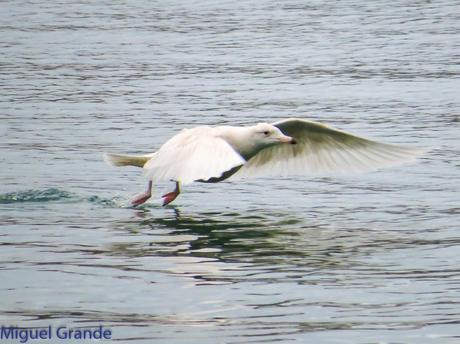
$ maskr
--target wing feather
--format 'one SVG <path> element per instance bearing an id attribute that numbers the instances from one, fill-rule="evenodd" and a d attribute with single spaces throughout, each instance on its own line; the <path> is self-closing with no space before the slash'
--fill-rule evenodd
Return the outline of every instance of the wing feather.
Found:
<path id="1" fill-rule="evenodd" d="M 213 129 L 209 127 L 198 127 L 191 129 L 186 129 L 166 142 L 150 160 L 144 165 L 144 174 L 154 181 L 173 180 L 187 184 L 197 180 L 207 180 L 211 178 L 218 178 L 228 171 L 235 167 L 240 166 L 246 162 L 225 140 L 214 135 Z"/>
<path id="2" fill-rule="evenodd" d="M 377 142 L 336 129 L 317 122 L 300 119 L 292 118 L 272 124 L 281 130 L 284 134 L 296 138 L 297 145 L 281 144 L 266 148 L 261 151 L 249 160 L 234 176 L 239 177 L 266 176 L 277 175 L 315 174 L 326 175 L 334 173 L 358 173 L 401 164 L 412 161 L 421 154 L 422 150 Z"/>

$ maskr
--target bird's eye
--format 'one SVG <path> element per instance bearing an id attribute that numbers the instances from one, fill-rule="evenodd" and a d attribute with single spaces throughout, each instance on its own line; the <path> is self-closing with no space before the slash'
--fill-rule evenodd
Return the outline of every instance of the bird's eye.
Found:
<path id="1" fill-rule="evenodd" d="M 269 134 L 269 131 L 265 131 L 262 133 L 266 136 L 270 135 Z"/>

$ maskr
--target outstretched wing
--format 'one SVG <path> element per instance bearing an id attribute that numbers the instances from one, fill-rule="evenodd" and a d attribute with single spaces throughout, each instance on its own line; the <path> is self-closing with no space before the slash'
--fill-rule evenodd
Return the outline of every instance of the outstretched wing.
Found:
<path id="1" fill-rule="evenodd" d="M 171 180 L 179 181 L 185 184 L 200 180 L 206 181 L 212 178 L 219 178 L 226 172 L 238 166 L 243 165 L 246 161 L 223 139 L 215 136 L 211 127 L 198 127 L 191 129 L 186 129 L 166 142 L 152 157 L 144 166 L 144 174 L 154 181 Z"/>
<path id="2" fill-rule="evenodd" d="M 281 144 L 264 149 L 248 161 L 234 176 L 241 177 L 280 175 L 312 174 L 351 173 L 363 172 L 400 164 L 411 161 L 421 154 L 420 150 L 376 142 L 338 130 L 317 122 L 300 119 L 292 118 L 274 123 L 284 134 L 296 138 L 297 145 Z"/>

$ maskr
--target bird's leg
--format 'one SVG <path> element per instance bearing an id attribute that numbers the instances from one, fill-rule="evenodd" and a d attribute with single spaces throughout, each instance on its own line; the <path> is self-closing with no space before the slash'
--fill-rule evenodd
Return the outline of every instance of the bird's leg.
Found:
<path id="1" fill-rule="evenodd" d="M 174 191 L 168 193 L 162 196 L 163 200 L 163 206 L 165 206 L 175 200 L 180 193 L 180 183 L 178 182 L 176 182 L 176 186 Z"/>
<path id="2" fill-rule="evenodd" d="M 152 191 L 152 181 L 150 180 L 148 184 L 148 188 L 147 191 L 141 193 L 135 196 L 135 197 L 131 202 L 131 203 L 133 206 L 137 206 L 144 203 L 145 202 L 151 197 Z"/>

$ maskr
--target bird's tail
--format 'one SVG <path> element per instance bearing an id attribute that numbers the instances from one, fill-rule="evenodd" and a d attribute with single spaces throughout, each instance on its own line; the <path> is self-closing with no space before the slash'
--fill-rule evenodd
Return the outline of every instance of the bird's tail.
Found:
<path id="1" fill-rule="evenodd" d="M 153 154 L 144 155 L 140 156 L 127 155 L 117 154 L 111 154 L 108 153 L 104 154 L 104 159 L 107 164 L 114 166 L 132 166 L 143 167 L 148 160 L 150 160 L 153 155 Z"/>

